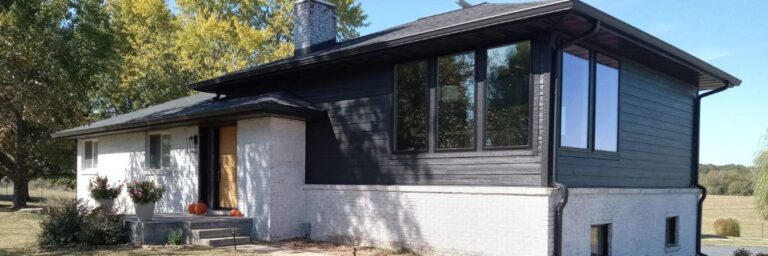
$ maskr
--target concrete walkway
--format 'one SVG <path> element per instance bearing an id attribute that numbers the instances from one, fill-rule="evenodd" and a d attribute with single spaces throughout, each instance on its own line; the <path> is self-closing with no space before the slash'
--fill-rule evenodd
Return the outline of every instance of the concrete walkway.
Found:
<path id="1" fill-rule="evenodd" d="M 702 248 L 702 252 L 710 256 L 732 256 L 734 251 L 741 248 L 751 251 L 753 254 L 762 253 L 768 253 L 768 247 L 754 247 L 732 246 L 708 246 L 704 245 Z"/>
<path id="2" fill-rule="evenodd" d="M 309 252 L 305 250 L 290 249 L 286 249 L 274 247 L 266 245 L 254 244 L 246 244 L 242 245 L 237 245 L 237 252 L 249 253 L 253 253 L 261 255 L 281 255 L 304 256 L 326 256 L 326 254 L 317 253 L 313 252 Z M 227 246 L 225 247 L 219 247 L 219 249 L 234 250 L 234 246 Z"/>

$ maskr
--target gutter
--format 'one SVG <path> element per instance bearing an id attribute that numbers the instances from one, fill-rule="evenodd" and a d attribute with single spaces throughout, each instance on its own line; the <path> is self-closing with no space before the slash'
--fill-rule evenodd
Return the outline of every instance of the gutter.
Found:
<path id="1" fill-rule="evenodd" d="M 702 215 L 703 203 L 706 198 L 707 194 L 706 188 L 699 184 L 699 164 L 700 130 L 700 114 L 701 100 L 705 97 L 724 91 L 732 87 L 734 85 L 728 80 L 723 81 L 724 86 L 715 89 L 702 94 L 697 95 L 696 99 L 694 102 L 694 118 L 693 123 L 694 127 L 693 132 L 692 149 L 693 153 L 692 162 L 692 168 L 691 179 L 692 187 L 701 190 L 701 195 L 698 200 L 697 211 L 696 242 L 696 249 L 697 255 L 708 256 L 701 252 L 701 233 Z"/>
<path id="2" fill-rule="evenodd" d="M 572 39 L 557 46 L 554 52 L 554 60 L 552 64 L 552 77 L 550 80 L 550 88 L 550 109 L 551 113 L 550 130 L 549 134 L 550 138 L 549 149 L 550 147 L 549 180 L 549 186 L 557 189 L 561 193 L 561 198 L 557 205 L 555 214 L 554 241 L 554 245 L 553 256 L 559 256 L 563 255 L 562 249 L 563 233 L 563 215 L 564 209 L 568 202 L 569 191 L 567 185 L 557 182 L 557 159 L 560 136 L 558 132 L 560 127 L 560 96 L 561 92 L 560 73 L 561 52 L 566 48 L 583 40 L 595 34 L 601 29 L 602 25 L 601 21 L 595 19 L 593 28 L 586 32 Z"/>

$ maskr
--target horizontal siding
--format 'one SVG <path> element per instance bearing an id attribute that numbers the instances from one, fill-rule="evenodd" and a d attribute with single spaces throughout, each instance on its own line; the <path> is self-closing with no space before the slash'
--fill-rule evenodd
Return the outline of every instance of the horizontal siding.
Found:
<path id="1" fill-rule="evenodd" d="M 573 187 L 685 187 L 690 185 L 692 150 L 693 122 L 695 88 L 642 66 L 630 62 L 622 63 L 620 87 L 619 149 L 618 155 L 609 156 L 561 150 L 558 159 L 558 181 Z"/>
<path id="2" fill-rule="evenodd" d="M 391 153 L 392 102 L 393 80 L 390 66 L 355 71 L 340 77 L 329 76 L 306 84 L 287 85 L 294 88 L 291 92 L 327 111 L 326 116 L 320 119 L 307 121 L 307 139 L 306 178 L 308 184 L 424 184 L 447 185 L 515 185 L 536 186 L 541 184 L 541 156 L 534 154 L 532 149 L 510 151 L 476 152 L 468 153 L 396 154 Z M 515 152 L 515 154 L 500 156 L 493 156 L 507 152 Z"/>

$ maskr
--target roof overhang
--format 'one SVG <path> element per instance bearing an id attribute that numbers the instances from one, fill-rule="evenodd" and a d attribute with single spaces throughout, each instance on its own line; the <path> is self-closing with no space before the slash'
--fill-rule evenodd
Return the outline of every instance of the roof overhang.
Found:
<path id="1" fill-rule="evenodd" d="M 257 80 L 261 77 L 271 77 L 300 70 L 304 71 L 325 66 L 341 65 L 345 62 L 360 62 L 371 55 L 386 53 L 390 51 L 424 43 L 478 31 L 496 29 L 505 26 L 513 26 L 546 19 L 550 22 L 555 17 L 560 17 L 563 24 L 553 24 L 552 30 L 560 30 L 567 35 L 575 35 L 589 29 L 594 21 L 601 21 L 603 25 L 601 31 L 585 41 L 599 45 L 609 50 L 625 53 L 633 59 L 662 70 L 667 69 L 669 74 L 681 78 L 691 84 L 698 86 L 700 90 L 709 90 L 724 86 L 736 86 L 742 83 L 739 79 L 680 49 L 589 5 L 577 0 L 564 0 L 541 5 L 501 15 L 492 16 L 389 41 L 342 50 L 299 57 L 267 64 L 215 78 L 194 83 L 189 86 L 195 90 L 207 92 L 214 92 L 237 86 L 249 81 Z"/>

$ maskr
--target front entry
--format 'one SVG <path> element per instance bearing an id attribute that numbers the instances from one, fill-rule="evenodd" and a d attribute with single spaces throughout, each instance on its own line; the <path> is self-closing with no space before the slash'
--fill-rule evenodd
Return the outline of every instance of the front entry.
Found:
<path id="1" fill-rule="evenodd" d="M 237 174 L 238 170 L 237 163 L 237 126 L 233 125 L 231 126 L 222 126 L 201 128 L 200 132 L 201 136 L 200 153 L 200 184 L 200 199 L 213 209 L 226 209 L 237 208 Z"/>
<path id="2" fill-rule="evenodd" d="M 237 126 L 220 127 L 219 154 L 219 164 L 220 168 L 218 185 L 219 189 L 219 204 L 220 208 L 237 208 Z"/>

